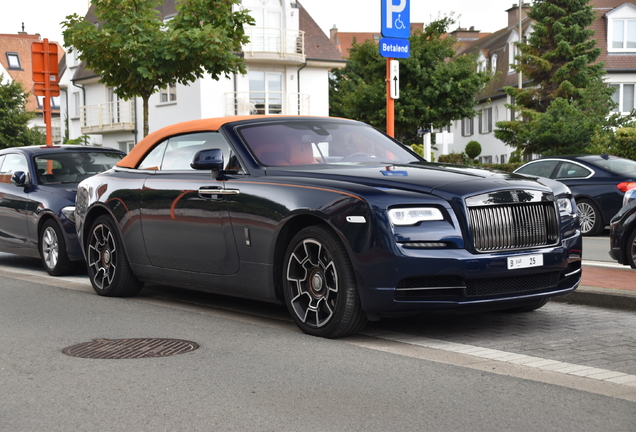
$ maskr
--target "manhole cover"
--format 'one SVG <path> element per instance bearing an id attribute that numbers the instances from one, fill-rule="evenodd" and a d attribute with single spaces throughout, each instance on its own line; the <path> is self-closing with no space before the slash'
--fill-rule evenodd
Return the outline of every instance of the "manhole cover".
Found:
<path id="1" fill-rule="evenodd" d="M 70 356 L 84 358 L 107 359 L 125 359 L 140 358 L 163 357 L 190 352 L 199 348 L 199 344 L 187 340 L 152 338 L 138 338 L 136 339 L 117 339 L 113 340 L 105 339 L 100 339 L 68 347 L 62 350 L 63 353 Z"/>

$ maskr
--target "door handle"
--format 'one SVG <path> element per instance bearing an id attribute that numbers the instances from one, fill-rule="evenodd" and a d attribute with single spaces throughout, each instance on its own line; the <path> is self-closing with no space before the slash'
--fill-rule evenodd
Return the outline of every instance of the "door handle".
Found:
<path id="1" fill-rule="evenodd" d="M 236 189 L 224 189 L 217 187 L 201 187 L 198 191 L 199 195 L 207 196 L 220 195 L 236 195 L 240 193 L 240 190 Z"/>

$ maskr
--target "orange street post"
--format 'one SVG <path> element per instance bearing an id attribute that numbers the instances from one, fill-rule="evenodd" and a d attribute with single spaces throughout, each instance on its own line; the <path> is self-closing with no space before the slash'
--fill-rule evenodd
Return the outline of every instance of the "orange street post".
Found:
<path id="1" fill-rule="evenodd" d="M 410 0 L 382 0 L 381 4 L 382 36 L 379 43 L 380 55 L 386 58 L 386 131 L 389 136 L 394 137 L 394 100 L 399 98 L 399 62 L 393 58 L 408 58 L 410 55 L 410 43 L 408 39 L 410 36 Z"/>
<path id="2" fill-rule="evenodd" d="M 46 127 L 46 142 L 47 146 L 52 146 L 51 109 L 51 98 L 60 95 L 58 61 L 58 49 L 56 44 L 51 44 L 46 38 L 41 42 L 33 42 L 31 51 L 32 53 L 32 64 L 34 87 L 33 91 L 36 96 L 44 96 L 43 104 L 44 119 Z"/>

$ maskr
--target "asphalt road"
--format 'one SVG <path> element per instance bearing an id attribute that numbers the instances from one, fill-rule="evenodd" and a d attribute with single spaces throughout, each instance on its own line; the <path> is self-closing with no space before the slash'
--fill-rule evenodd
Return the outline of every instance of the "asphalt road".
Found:
<path id="1" fill-rule="evenodd" d="M 592 261 L 616 263 L 609 255 L 610 244 L 609 235 L 609 229 L 606 229 L 600 236 L 583 237 L 583 259 Z"/>
<path id="2" fill-rule="evenodd" d="M 372 323 L 362 335 L 338 340 L 327 340 L 304 335 L 298 330 L 283 307 L 170 288 L 146 287 L 137 298 L 112 299 L 95 296 L 83 274 L 69 278 L 50 278 L 39 267 L 38 261 L 0 254 L 0 431 L 197 431 L 224 430 L 363 431 L 387 430 L 520 431 L 632 431 L 636 412 L 636 318 L 632 313 L 555 303 L 529 314 L 488 313 L 473 315 L 430 314 Z M 197 342 L 201 347 L 193 352 L 160 358 L 107 360 L 69 357 L 60 351 L 65 347 L 102 338 L 111 339 L 146 338 L 175 338 Z"/>

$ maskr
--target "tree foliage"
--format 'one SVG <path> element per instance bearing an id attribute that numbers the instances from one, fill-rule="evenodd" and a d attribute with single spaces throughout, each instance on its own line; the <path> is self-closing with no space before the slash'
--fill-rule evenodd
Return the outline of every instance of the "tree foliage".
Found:
<path id="1" fill-rule="evenodd" d="M 464 151 L 468 157 L 472 160 L 476 158 L 481 154 L 482 150 L 480 143 L 474 140 L 470 140 L 467 144 Z"/>
<path id="2" fill-rule="evenodd" d="M 423 31 L 417 32 L 410 37 L 410 58 L 400 60 L 400 98 L 395 101 L 395 137 L 403 142 L 412 143 L 418 141 L 417 134 L 418 128 L 440 127 L 449 126 L 452 120 L 475 116 L 476 94 L 490 78 L 489 74 L 475 72 L 475 56 L 465 55 L 455 58 L 452 38 L 442 38 L 453 21 L 447 17 L 430 23 Z M 386 59 L 380 56 L 377 44 L 371 40 L 361 43 L 354 42 L 349 54 L 349 61 L 344 68 L 334 71 L 330 80 L 330 115 L 362 120 L 382 130 L 386 128 Z"/>
<path id="3" fill-rule="evenodd" d="M 27 111 L 26 107 L 28 96 L 21 84 L 16 81 L 4 82 L 2 75 L 0 73 L 0 148 L 25 146 L 32 145 L 44 145 L 46 141 L 45 135 L 35 129 L 29 128 L 28 123 L 31 119 L 35 117 L 35 113 Z"/>
<path id="4" fill-rule="evenodd" d="M 233 6 L 239 4 L 241 0 L 181 0 L 176 3 L 177 15 L 165 23 L 158 9 L 164 0 L 92 0 L 98 22 L 97 26 L 76 15 L 68 16 L 63 23 L 65 46 L 71 50 L 77 50 L 89 69 L 100 75 L 102 83 L 115 89 L 115 93 L 122 99 L 142 97 L 144 110 L 144 137 L 148 132 L 148 98 L 158 90 L 177 83 L 187 84 L 208 74 L 214 79 L 234 73 L 247 73 L 242 59 L 236 54 L 248 40 L 242 26 L 255 23 L 245 11 L 233 11 Z"/>
<path id="5" fill-rule="evenodd" d="M 596 62 L 602 50 L 595 45 L 594 33 L 590 26 L 597 17 L 588 0 L 535 0 L 527 15 L 534 21 L 532 32 L 527 42 L 518 44 L 520 52 L 514 69 L 532 84 L 525 88 L 505 87 L 506 93 L 512 97 L 515 103 L 508 106 L 517 113 L 516 119 L 497 123 L 496 137 L 524 154 L 534 154 L 551 155 L 583 152 L 599 128 L 608 130 L 629 120 L 616 115 L 608 116 L 614 105 L 611 98 L 613 90 L 604 83 L 604 63 Z"/>

